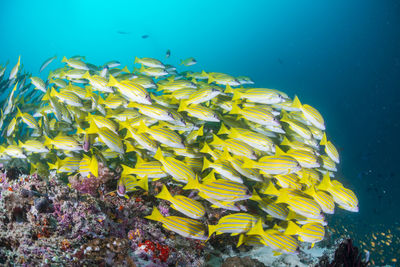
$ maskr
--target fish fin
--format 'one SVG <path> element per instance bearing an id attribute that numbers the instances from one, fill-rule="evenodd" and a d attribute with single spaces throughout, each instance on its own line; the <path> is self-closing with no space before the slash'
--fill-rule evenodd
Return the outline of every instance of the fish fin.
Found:
<path id="1" fill-rule="evenodd" d="M 125 177 L 131 174 L 132 174 L 132 170 L 134 170 L 134 168 L 132 168 L 126 165 L 122 164 L 121 163 L 122 170 L 121 177 Z"/>
<path id="2" fill-rule="evenodd" d="M 240 114 L 241 112 L 241 110 L 237 104 L 238 103 L 232 103 L 232 108 L 230 112 L 229 110 L 229 114 Z"/>
<path id="3" fill-rule="evenodd" d="M 302 105 L 298 97 L 296 95 L 292 103 L 292 107 L 300 109 L 302 108 Z"/>
<path id="4" fill-rule="evenodd" d="M 213 134 L 213 141 L 209 144 L 214 145 L 220 146 L 224 144 L 224 141 L 217 136 L 218 135 Z"/>
<path id="5" fill-rule="evenodd" d="M 279 196 L 280 194 L 279 190 L 277 189 L 271 180 L 269 180 L 267 188 L 261 193 L 265 194 Z"/>
<path id="6" fill-rule="evenodd" d="M 90 171 L 93 176 L 98 177 L 98 163 L 97 159 L 95 155 L 92 155 L 92 157 L 90 163 Z"/>
<path id="7" fill-rule="evenodd" d="M 126 65 L 121 71 L 123 72 L 130 73 L 129 69 L 128 69 Z"/>
<path id="8" fill-rule="evenodd" d="M 204 125 L 203 125 L 198 129 L 197 134 L 199 136 L 203 136 L 204 132 Z"/>
<path id="9" fill-rule="evenodd" d="M 290 146 L 290 141 L 286 138 L 288 137 L 284 136 L 283 140 L 280 145 L 282 146 L 282 145 L 286 146 Z"/>
<path id="10" fill-rule="evenodd" d="M 327 141 L 326 133 L 324 132 L 323 136 L 320 142 L 320 145 L 325 145 L 326 146 L 328 142 Z"/>
<path id="11" fill-rule="evenodd" d="M 213 168 L 212 170 L 206 177 L 202 178 L 202 182 L 204 183 L 207 182 L 211 182 L 216 180 L 215 175 L 215 171 Z"/>
<path id="12" fill-rule="evenodd" d="M 134 64 L 137 63 L 141 64 L 139 62 L 139 58 L 137 57 L 136 56 L 134 60 Z"/>
<path id="13" fill-rule="evenodd" d="M 286 220 L 290 221 L 291 220 L 295 219 L 297 216 L 297 214 L 293 211 L 289 209 L 288 216 L 287 214 Z"/>
<path id="14" fill-rule="evenodd" d="M 315 244 L 316 243 L 312 243 L 310 247 L 313 248 Z"/>
<path id="15" fill-rule="evenodd" d="M 153 210 L 151 214 L 152 215 L 145 216 L 144 218 L 156 221 L 161 222 L 163 221 L 164 217 L 157 208 L 158 207 L 153 206 Z"/>
<path id="16" fill-rule="evenodd" d="M 208 236 L 207 240 L 211 237 L 213 233 L 215 233 L 217 229 L 217 225 L 210 225 L 209 223 L 208 228 Z"/>
<path id="17" fill-rule="evenodd" d="M 91 76 L 90 75 L 89 71 L 86 71 L 82 76 L 82 78 L 86 79 L 90 79 Z"/>
<path id="18" fill-rule="evenodd" d="M 187 107 L 187 102 L 182 100 L 181 100 L 177 111 L 180 112 L 185 111 L 185 110 Z"/>
<path id="19" fill-rule="evenodd" d="M 243 97 L 243 93 L 241 93 L 241 92 L 237 90 L 233 92 L 233 93 L 232 101 L 235 101 L 242 98 Z"/>
<path id="20" fill-rule="evenodd" d="M 109 78 L 109 83 L 108 81 L 107 86 L 114 86 L 118 84 L 118 82 L 110 73 Z"/>
<path id="21" fill-rule="evenodd" d="M 224 123 L 221 123 L 221 126 L 217 134 L 218 135 L 226 134 L 230 134 L 231 133 L 229 129 L 226 127 Z M 233 131 L 233 128 L 232 129 Z"/>
<path id="22" fill-rule="evenodd" d="M 241 167 L 244 168 L 254 168 L 254 167 L 257 162 L 247 158 L 248 157 L 243 157 L 243 163 Z"/>
<path id="23" fill-rule="evenodd" d="M 188 177 L 188 182 L 183 188 L 184 190 L 195 189 L 199 190 L 199 189 L 201 185 L 198 180 L 197 175 L 196 175 L 195 179 L 193 179 L 190 177 Z"/>
<path id="24" fill-rule="evenodd" d="M 280 146 L 275 145 L 275 156 L 281 156 L 286 154 L 283 150 L 278 147 Z"/>
<path id="25" fill-rule="evenodd" d="M 148 176 L 146 175 L 145 177 L 141 179 L 137 182 L 137 186 L 138 186 L 143 189 L 144 189 L 147 193 L 149 189 L 148 186 Z"/>
<path id="26" fill-rule="evenodd" d="M 142 119 L 139 124 L 139 126 L 136 133 L 139 134 L 147 132 L 149 129 L 143 121 Z"/>
<path id="27" fill-rule="evenodd" d="M 207 75 L 208 77 L 208 84 L 210 84 L 216 80 L 209 74 Z"/>
<path id="28" fill-rule="evenodd" d="M 284 232 L 285 235 L 297 235 L 301 230 L 301 229 L 298 225 L 291 221 L 290 222 L 289 220 L 288 225 L 285 231 Z"/>
<path id="29" fill-rule="evenodd" d="M 205 142 L 202 149 L 200 151 L 201 153 L 205 153 L 210 154 L 212 153 L 212 151 L 207 142 Z"/>
<path id="30" fill-rule="evenodd" d="M 250 235 L 263 235 L 264 233 L 263 227 L 262 224 L 262 220 L 260 219 L 259 218 L 254 226 L 253 224 L 253 227 L 245 234 Z"/>
<path id="31" fill-rule="evenodd" d="M 163 185 L 161 192 L 154 197 L 162 199 L 172 202 L 171 199 L 173 199 L 173 197 L 170 193 L 165 185 Z"/>
<path id="32" fill-rule="evenodd" d="M 255 189 L 253 187 L 253 192 L 251 197 L 249 199 L 257 202 L 260 201 L 262 201 L 261 197 L 259 195 Z"/>
<path id="33" fill-rule="evenodd" d="M 224 92 L 225 93 L 234 93 L 233 89 L 232 88 L 229 84 L 227 84 L 225 89 Z"/>
<path id="34" fill-rule="evenodd" d="M 159 146 L 154 156 L 155 159 L 161 162 L 164 160 L 164 159 L 161 148 Z"/>
<path id="35" fill-rule="evenodd" d="M 203 159 L 203 164 L 202 173 L 205 169 L 210 168 L 210 166 L 211 162 L 208 160 L 207 159 L 205 156 Z"/>
<path id="36" fill-rule="evenodd" d="M 46 135 L 43 136 L 45 137 L 44 146 L 45 146 L 49 148 L 51 148 L 52 144 L 52 140 Z"/>
<path id="37" fill-rule="evenodd" d="M 238 242 L 236 247 L 238 248 L 239 247 L 244 243 L 245 235 L 244 234 L 240 234 L 239 237 Z"/>
<path id="38" fill-rule="evenodd" d="M 316 187 L 320 190 L 324 190 L 327 191 L 332 185 L 330 178 L 329 172 L 326 172 L 323 176 L 323 178 L 319 185 Z"/>
<path id="39" fill-rule="evenodd" d="M 68 61 L 66 57 L 65 56 L 63 57 L 61 62 L 64 63 Z"/>
<path id="40" fill-rule="evenodd" d="M 128 141 L 125 142 L 126 146 L 126 151 L 124 152 L 128 153 L 134 151 L 136 151 L 136 149 L 134 145 L 132 145 L 132 143 Z"/>
<path id="41" fill-rule="evenodd" d="M 273 251 L 273 256 L 278 256 L 283 254 L 281 252 Z"/>
<path id="42" fill-rule="evenodd" d="M 285 190 L 284 192 L 280 193 L 277 198 L 275 202 L 278 203 L 287 203 L 289 200 L 289 196 L 287 192 Z"/>

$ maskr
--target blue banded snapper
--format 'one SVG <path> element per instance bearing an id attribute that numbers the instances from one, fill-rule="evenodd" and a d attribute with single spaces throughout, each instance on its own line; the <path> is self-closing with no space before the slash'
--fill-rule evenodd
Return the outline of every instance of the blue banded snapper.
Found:
<path id="1" fill-rule="evenodd" d="M 358 211 L 358 201 L 354 193 L 341 184 L 335 174 L 339 157 L 336 149 L 326 137 L 325 123 L 320 113 L 309 105 L 303 105 L 297 97 L 291 99 L 282 91 L 254 86 L 250 78 L 233 76 L 225 73 L 180 71 L 175 67 L 152 58 L 135 59 L 141 66 L 130 70 L 116 61 L 97 66 L 88 62 L 81 56 L 63 58 L 63 67 L 50 70 L 47 79 L 25 73 L 20 59 L 9 74 L 5 66 L 0 67 L 0 92 L 6 94 L 0 101 L 0 159 L 7 163 L 16 160 L 27 160 L 31 165 L 32 173 L 43 166 L 57 170 L 57 175 L 76 174 L 92 180 L 100 170 L 99 162 L 110 168 L 122 168 L 121 178 L 116 185 L 118 196 L 137 195 L 159 183 L 165 186 L 176 186 L 186 190 L 170 198 L 165 189 L 159 197 L 168 199 L 175 209 L 192 218 L 169 216 L 148 216 L 162 222 L 164 227 L 188 237 L 207 239 L 205 222 L 192 219 L 208 217 L 208 212 L 242 212 L 251 217 L 283 221 L 292 221 L 299 225 L 327 225 L 323 213 L 334 213 L 334 202 L 340 207 L 352 211 Z M 298 245 L 296 239 L 281 232 L 276 228 L 263 230 L 261 222 L 241 236 L 241 243 L 270 245 L 277 253 L 295 253 Z M 248 209 L 248 199 L 256 202 L 256 210 Z M 240 233 L 243 229 L 239 224 L 228 231 Z M 189 204 L 197 203 L 205 208 L 198 210 Z M 197 192 L 196 203 L 191 197 Z"/>
<path id="2" fill-rule="evenodd" d="M 163 216 L 157 208 L 153 206 L 153 210 L 151 215 L 145 217 L 145 218 L 159 222 L 161 222 L 163 227 L 169 230 L 179 234 L 185 237 L 201 240 L 207 240 L 207 236 L 205 234 L 205 227 L 201 222 L 196 220 L 183 217 L 173 216 Z"/>
<path id="3" fill-rule="evenodd" d="M 227 215 L 221 218 L 216 225 L 208 225 L 208 237 L 210 238 L 214 232 L 218 235 L 225 233 L 229 233 L 234 236 L 239 234 L 248 232 L 255 224 L 260 218 L 251 214 L 245 213 L 232 213 L 234 214 Z"/>
<path id="4" fill-rule="evenodd" d="M 155 197 L 169 201 L 172 204 L 171 207 L 176 210 L 193 219 L 198 219 L 202 218 L 205 214 L 205 209 L 203 205 L 199 202 L 195 200 L 182 195 L 178 195 L 172 196 L 165 185 L 163 185 L 161 192 L 157 195 Z"/>

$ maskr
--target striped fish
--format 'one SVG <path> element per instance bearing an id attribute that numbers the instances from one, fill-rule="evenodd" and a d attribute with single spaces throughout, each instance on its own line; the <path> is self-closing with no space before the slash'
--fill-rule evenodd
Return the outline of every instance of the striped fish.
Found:
<path id="1" fill-rule="evenodd" d="M 321 130 L 325 130 L 325 127 L 324 120 L 320 113 L 314 108 L 306 104 L 302 105 L 300 101 L 297 96 L 296 96 L 294 100 L 293 101 L 293 106 L 296 108 L 302 109 L 301 110 L 304 116 L 310 123 L 316 127 Z"/>
<path id="2" fill-rule="evenodd" d="M 103 143 L 109 148 L 113 151 L 122 154 L 126 153 L 125 152 L 124 147 L 121 139 L 118 134 L 108 128 L 104 127 L 101 128 L 97 127 L 96 123 L 92 122 L 87 130 L 85 130 L 86 134 L 97 134 L 101 142 Z"/>
<path id="3" fill-rule="evenodd" d="M 39 153 L 45 153 L 49 152 L 49 151 L 41 141 L 33 140 L 28 140 L 24 143 L 21 141 L 19 141 L 19 147 L 24 149 L 24 150 L 28 152 Z"/>
<path id="4" fill-rule="evenodd" d="M 331 172 L 336 172 L 337 170 L 335 162 L 328 156 L 324 155 L 321 155 L 320 158 L 322 162 L 322 168 L 327 170 Z"/>
<path id="5" fill-rule="evenodd" d="M 299 240 L 303 242 L 309 242 L 314 244 L 315 243 L 324 240 L 325 230 L 324 226 L 318 223 L 312 223 L 304 224 L 304 225 L 300 227 L 293 222 L 289 221 L 286 229 L 284 233 L 284 234 L 289 235 L 297 235 Z"/>
<path id="6" fill-rule="evenodd" d="M 137 131 L 132 127 L 131 126 L 129 122 L 127 123 L 122 123 L 120 124 L 122 127 L 127 129 L 127 134 L 124 139 L 130 138 L 134 139 L 139 145 L 145 149 L 154 153 L 157 151 L 157 143 L 152 139 L 145 133 L 137 133 Z"/>
<path id="7" fill-rule="evenodd" d="M 334 162 L 339 163 L 339 154 L 337 150 L 333 144 L 329 141 L 328 141 L 325 133 L 324 132 L 323 137 L 320 143 L 320 144 L 325 146 L 325 151 L 326 153 Z"/>
<path id="8" fill-rule="evenodd" d="M 137 131 L 138 134 L 146 133 L 153 137 L 153 139 L 167 146 L 174 148 L 185 148 L 185 146 L 181 138 L 176 132 L 171 130 L 167 128 L 159 127 L 158 126 L 149 128 L 145 125 L 143 121 L 141 121 Z"/>
<path id="9" fill-rule="evenodd" d="M 107 85 L 108 86 L 116 87 L 121 94 L 125 97 L 131 101 L 132 101 L 143 104 L 151 105 L 152 101 L 150 96 L 146 89 L 143 86 L 136 82 L 138 80 L 130 81 L 117 81 L 111 74 L 109 77 L 109 81 Z"/>
<path id="10" fill-rule="evenodd" d="M 90 174 L 91 174 L 96 177 L 98 177 L 98 163 L 97 159 L 95 155 L 92 155 L 92 157 L 86 156 L 88 155 L 83 155 L 83 157 L 79 164 L 79 172 L 83 177 L 87 177 L 90 178 Z"/>
<path id="11" fill-rule="evenodd" d="M 309 151 L 305 150 L 289 149 L 285 154 L 297 160 L 298 163 L 304 168 L 316 168 L 320 167 L 320 163 L 318 161 L 317 155 L 316 157 L 315 154 Z"/>
<path id="12" fill-rule="evenodd" d="M 112 121 L 102 116 L 97 115 L 93 115 L 90 113 L 87 114 L 89 123 L 95 123 L 98 128 L 103 128 L 103 127 L 107 128 L 117 134 L 117 125 Z"/>
<path id="13" fill-rule="evenodd" d="M 87 72 L 81 77 L 88 80 L 89 80 L 90 85 L 92 86 L 94 90 L 96 90 L 107 93 L 112 93 L 114 92 L 112 88 L 107 85 L 108 83 L 107 79 L 103 77 L 96 75 L 91 75 L 89 74 L 91 73 Z"/>
<path id="14" fill-rule="evenodd" d="M 307 140 L 312 138 L 312 134 L 311 132 L 306 125 L 304 125 L 299 122 L 295 120 L 291 119 L 284 113 L 283 117 L 279 120 L 282 122 L 284 122 L 288 124 L 289 129 L 293 131 L 300 136 L 305 139 L 307 139 Z"/>
<path id="15" fill-rule="evenodd" d="M 253 148 L 247 144 L 239 140 L 231 139 L 221 140 L 217 135 L 213 134 L 213 140 L 210 144 L 213 146 L 219 147 L 230 152 L 235 155 L 240 156 L 242 156 L 251 159 L 256 159 L 257 157 L 255 152 Z"/>
<path id="16" fill-rule="evenodd" d="M 151 215 L 144 217 L 148 219 L 163 223 L 162 226 L 168 230 L 172 231 L 181 235 L 184 237 L 201 240 L 207 240 L 207 236 L 205 234 L 205 228 L 202 223 L 196 220 L 182 217 L 174 216 L 166 216 L 164 217 L 156 207 L 154 207 Z"/>
<path id="17" fill-rule="evenodd" d="M 293 173 L 298 171 L 302 168 L 297 161 L 293 158 L 289 156 L 283 155 L 274 156 L 265 156 L 261 158 L 257 161 L 253 161 L 244 157 L 244 161 L 243 168 L 255 168 L 267 174 L 275 175 L 284 174 L 288 174 Z"/>
<path id="18" fill-rule="evenodd" d="M 130 108 L 136 108 L 142 114 L 148 116 L 157 120 L 166 121 L 174 121 L 174 118 L 167 108 L 157 104 L 153 104 L 149 105 L 141 104 L 132 102 L 128 104 L 129 109 Z"/>
<path id="19" fill-rule="evenodd" d="M 68 59 L 65 57 L 63 57 L 62 62 L 65 63 L 72 68 L 82 70 L 89 70 L 89 69 L 85 63 L 78 59 L 76 59 L 72 58 Z"/>
<path id="20" fill-rule="evenodd" d="M 316 191 L 313 185 L 310 187 L 303 192 L 311 196 L 320 206 L 323 212 L 329 214 L 334 214 L 335 203 L 333 197 L 329 194 L 323 191 Z"/>
<path id="21" fill-rule="evenodd" d="M 275 145 L 272 140 L 268 137 L 262 134 L 245 129 L 241 128 L 231 128 L 230 130 L 230 134 L 227 136 L 230 138 L 239 140 L 261 151 L 273 153 L 275 153 Z"/>
<path id="22" fill-rule="evenodd" d="M 218 235 L 225 233 L 230 233 L 233 235 L 235 235 L 248 232 L 255 224 L 259 220 L 259 216 L 254 215 L 246 213 L 233 213 L 235 214 L 226 215 L 220 219 L 217 225 L 208 225 L 208 238 L 210 238 L 214 232 Z"/>
<path id="23" fill-rule="evenodd" d="M 174 91 L 173 91 L 170 97 L 175 99 L 177 100 L 188 99 L 191 95 L 193 93 L 197 90 L 196 89 L 188 87 L 184 88 L 178 89 Z"/>
<path id="24" fill-rule="evenodd" d="M 13 134 L 16 128 L 17 121 L 16 117 L 13 117 L 9 124 L 7 128 L 6 136 L 9 137 Z"/>
<path id="25" fill-rule="evenodd" d="M 274 175 L 274 177 L 277 181 L 277 183 L 280 187 L 285 188 L 290 188 L 294 189 L 301 190 L 302 188 L 301 184 L 299 183 L 299 179 L 297 175 L 294 173 L 290 173 L 292 174 L 280 175 Z"/>
<path id="26" fill-rule="evenodd" d="M 5 148 L 2 146 L 0 146 L 0 157 L 3 157 L 4 154 L 7 155 L 12 158 L 26 158 L 26 156 L 23 152 L 23 150 L 19 147 L 15 145 L 10 145 Z"/>
<path id="27" fill-rule="evenodd" d="M 21 117 L 22 121 L 30 128 L 34 129 L 39 130 L 40 128 L 38 123 L 34 117 L 28 113 L 22 113 L 20 109 L 17 106 L 17 118 L 20 117 Z"/>
<path id="28" fill-rule="evenodd" d="M 142 160 L 139 160 L 135 166 L 135 168 L 132 168 L 126 165 L 122 164 L 121 165 L 121 166 L 123 170 L 121 175 L 124 176 L 132 175 L 132 174 L 137 176 L 139 177 L 143 177 L 147 176 L 150 179 L 158 179 L 166 177 L 168 175 L 162 169 L 162 164 L 158 161 L 152 161 L 146 162 Z"/>
<path id="29" fill-rule="evenodd" d="M 181 182 L 186 184 L 189 180 L 194 180 L 195 178 L 195 174 L 192 169 L 191 169 L 183 162 L 176 159 L 172 157 L 164 157 L 160 148 L 159 147 L 154 157 L 156 159 L 161 162 L 163 170 L 174 178 L 176 181 Z"/>
<path id="30" fill-rule="evenodd" d="M 125 176 L 120 175 L 122 176 L 121 177 L 118 182 L 117 191 L 120 196 L 122 196 L 126 197 L 127 193 L 131 192 L 136 191 L 138 187 L 142 188 L 143 190 L 148 191 L 148 178 L 146 177 L 139 179 L 138 179 L 134 176 L 129 175 Z"/>
<path id="31" fill-rule="evenodd" d="M 218 200 L 211 198 L 201 192 L 197 195 L 208 201 L 213 204 L 210 206 L 213 208 L 220 208 L 225 210 L 236 211 L 240 211 L 240 209 L 236 204 L 235 202 L 225 201 Z"/>
<path id="32" fill-rule="evenodd" d="M 172 204 L 171 207 L 176 210 L 193 219 L 198 219 L 202 218 L 205 214 L 205 209 L 203 205 L 199 202 L 195 200 L 182 195 L 178 195 L 172 196 L 165 185 L 163 185 L 161 192 L 157 195 L 155 197 L 169 201 Z"/>
<path id="33" fill-rule="evenodd" d="M 60 100 L 58 101 L 60 101 L 68 105 L 74 106 L 77 107 L 83 107 L 83 104 L 81 100 L 76 94 L 72 92 L 67 90 L 63 90 L 59 92 L 57 92 L 52 86 L 50 93 L 51 96 L 54 96 Z"/>
<path id="34" fill-rule="evenodd" d="M 238 99 L 246 99 L 247 101 L 265 104 L 273 104 L 280 103 L 284 101 L 284 99 L 281 94 L 279 94 L 276 90 L 272 89 L 264 88 L 251 88 L 240 91 L 238 90 L 234 90 L 234 94 L 232 100 L 233 101 L 234 101 Z"/>
<path id="35" fill-rule="evenodd" d="M 238 114 L 240 115 L 247 120 L 264 126 L 280 126 L 279 120 L 277 120 L 271 112 L 267 110 L 258 108 L 244 108 L 240 109 L 236 104 L 232 104 L 232 108 L 229 114 Z"/>
<path id="36" fill-rule="evenodd" d="M 202 171 L 206 170 L 207 168 L 211 168 L 213 169 L 224 178 L 233 181 L 240 183 L 243 183 L 243 179 L 241 178 L 239 173 L 232 167 L 228 161 L 224 160 L 220 160 L 213 162 L 208 161 L 206 157 L 204 157 L 203 160 L 203 167 Z"/>
<path id="37" fill-rule="evenodd" d="M 73 137 L 69 136 L 65 136 L 60 133 L 60 134 L 53 139 L 51 139 L 45 135 L 45 140 L 44 145 L 48 147 L 52 145 L 53 146 L 57 149 L 69 151 L 79 151 L 83 149 L 82 147 Z"/>
<path id="38" fill-rule="evenodd" d="M 263 210 L 265 212 L 270 216 L 281 220 L 286 220 L 287 217 L 289 213 L 289 209 L 285 206 L 287 205 L 282 203 L 277 203 L 271 199 L 269 198 L 261 198 L 261 199 L 257 201 L 259 208 Z M 254 196 L 254 191 L 253 194 Z"/>
<path id="39" fill-rule="evenodd" d="M 226 157 L 224 157 L 235 169 L 237 172 L 249 179 L 255 181 L 261 181 L 263 180 L 262 177 L 257 169 L 243 168 L 242 167 L 242 166 L 244 162 L 242 158 L 237 156 L 232 157 L 229 153 L 225 153 Z"/>
<path id="40" fill-rule="evenodd" d="M 221 94 L 221 91 L 216 88 L 211 88 L 205 88 L 198 90 L 197 90 L 191 94 L 189 98 L 186 100 L 185 101 L 186 105 L 197 104 L 201 104 L 201 103 L 209 101 L 220 94 Z"/>
<path id="41" fill-rule="evenodd" d="M 288 204 L 289 208 L 295 212 L 306 217 L 319 219 L 324 217 L 321 209 L 319 205 L 315 200 L 311 199 L 305 197 L 292 195 L 286 192 L 282 192 L 278 197 L 276 201 L 278 203 L 284 203 Z"/>
<path id="42" fill-rule="evenodd" d="M 249 199 L 252 195 L 248 188 L 243 184 L 232 181 L 222 179 L 216 180 L 211 180 L 201 183 L 196 179 L 189 178 L 188 182 L 183 189 L 185 190 L 196 189 L 200 191 L 204 195 L 210 198 L 218 200 L 227 201 L 234 201 L 234 202 L 242 200 Z"/>
<path id="43" fill-rule="evenodd" d="M 57 160 L 56 165 L 57 173 L 71 173 L 75 172 L 79 170 L 79 166 L 81 161 L 81 158 L 79 157 L 67 157 L 62 160 L 58 159 Z M 51 164 L 49 164 L 49 167 L 52 168 Z"/>
<path id="44" fill-rule="evenodd" d="M 299 251 L 299 247 L 298 243 L 294 237 L 281 233 L 276 230 L 270 229 L 264 231 L 261 220 L 258 220 L 254 226 L 246 235 L 259 235 L 262 239 L 262 243 L 267 246 L 271 248 L 278 254 L 282 253 L 289 254 L 297 254 Z"/>
<path id="45" fill-rule="evenodd" d="M 330 178 L 329 173 L 326 173 L 323 178 L 321 182 L 317 187 L 319 190 L 323 190 L 329 192 L 332 196 L 334 200 L 339 206 L 339 207 L 349 211 L 356 212 L 360 211 L 359 210 L 358 205 L 358 200 L 356 196 L 353 191 L 344 187 L 340 182 L 336 181 L 331 181 Z"/>
<path id="46" fill-rule="evenodd" d="M 212 110 L 208 108 L 201 105 L 187 105 L 185 101 L 181 101 L 178 110 L 178 112 L 187 112 L 189 116 L 194 117 L 200 120 L 211 122 L 219 122 L 220 120 L 218 114 L 216 113 Z"/>

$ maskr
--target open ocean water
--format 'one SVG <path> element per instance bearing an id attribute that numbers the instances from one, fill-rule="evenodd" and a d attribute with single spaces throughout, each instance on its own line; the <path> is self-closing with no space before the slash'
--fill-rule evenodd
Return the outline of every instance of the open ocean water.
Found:
<path id="1" fill-rule="evenodd" d="M 400 193 L 400 141 L 400 2 L 395 0 L 374 1 L 370 0 L 338 1 L 233 1 L 89 1 L 83 0 L 53 1 L 16 1 L 0 1 L 0 65 L 10 60 L 10 66 L 14 65 L 20 55 L 25 70 L 39 77 L 38 69 L 45 59 L 57 55 L 57 61 L 52 63 L 51 68 L 62 67 L 61 58 L 76 55 L 85 56 L 88 62 L 99 65 L 111 60 L 117 60 L 132 69 L 135 56 L 157 58 L 168 64 L 178 65 L 181 59 L 194 57 L 198 63 L 186 69 L 194 71 L 211 71 L 227 73 L 234 76 L 244 75 L 250 77 L 258 87 L 274 88 L 284 91 L 291 97 L 297 95 L 302 101 L 318 109 L 325 119 L 329 138 L 338 149 L 341 160 L 337 177 L 347 187 L 355 192 L 359 200 L 360 212 L 353 213 L 337 209 L 335 215 L 328 216 L 329 226 L 339 235 L 347 233 L 362 250 L 368 250 L 376 264 L 394 264 L 394 259 L 400 260 L 400 217 L 399 213 Z M 172 52 L 170 58 L 165 59 L 165 54 L 168 49 Z M 39 76 L 46 79 L 46 70 Z M 391 232 L 393 236 L 390 240 L 386 237 Z"/>

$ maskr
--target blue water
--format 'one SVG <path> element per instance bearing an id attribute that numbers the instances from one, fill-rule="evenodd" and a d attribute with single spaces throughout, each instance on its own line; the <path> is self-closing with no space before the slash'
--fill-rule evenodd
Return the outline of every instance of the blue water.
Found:
<path id="1" fill-rule="evenodd" d="M 115 59 L 132 69 L 134 57 L 146 56 L 164 59 L 166 50 L 171 49 L 171 56 L 165 63 L 176 64 L 182 59 L 193 56 L 199 63 L 190 69 L 223 72 L 236 76 L 243 75 L 251 77 L 257 86 L 275 88 L 285 91 L 291 96 L 297 94 L 303 103 L 308 103 L 320 110 L 326 121 L 328 135 L 339 150 L 341 156 L 340 173 L 342 182 L 357 193 L 360 201 L 360 213 L 339 212 L 341 219 L 333 219 L 349 228 L 360 240 L 375 231 L 399 227 L 400 177 L 398 170 L 399 163 L 400 67 L 400 6 L 398 1 L 232 1 L 72 1 L 17 1 L 0 1 L 0 64 L 9 60 L 13 66 L 20 54 L 25 69 L 36 75 L 42 62 L 53 55 L 63 56 L 84 55 L 89 63 L 100 64 Z M 51 68 L 60 67 L 62 63 L 52 63 Z"/>

